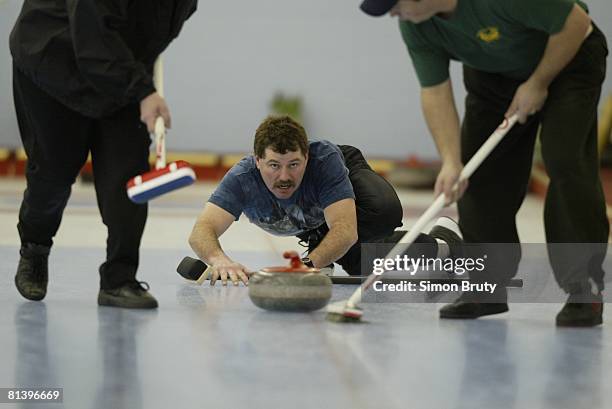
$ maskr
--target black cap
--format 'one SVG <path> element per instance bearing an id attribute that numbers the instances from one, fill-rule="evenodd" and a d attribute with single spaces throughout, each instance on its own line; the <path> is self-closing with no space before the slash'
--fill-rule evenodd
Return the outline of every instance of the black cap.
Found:
<path id="1" fill-rule="evenodd" d="M 398 0 L 364 0 L 361 4 L 360 8 L 364 12 L 372 16 L 381 16 L 385 14 L 394 7 Z"/>

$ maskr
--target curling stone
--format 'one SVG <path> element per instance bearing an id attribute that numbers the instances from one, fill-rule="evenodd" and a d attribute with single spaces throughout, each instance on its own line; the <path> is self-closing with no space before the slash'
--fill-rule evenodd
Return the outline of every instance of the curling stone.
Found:
<path id="1" fill-rule="evenodd" d="M 297 252 L 292 251 L 283 253 L 284 258 L 290 259 L 290 265 L 286 266 L 265 268 L 253 274 L 249 280 L 249 297 L 255 305 L 265 310 L 278 311 L 295 311 L 304 312 L 317 310 L 326 306 L 332 296 L 332 282 L 329 277 L 321 273 L 319 269 L 310 268 L 303 264 Z"/>

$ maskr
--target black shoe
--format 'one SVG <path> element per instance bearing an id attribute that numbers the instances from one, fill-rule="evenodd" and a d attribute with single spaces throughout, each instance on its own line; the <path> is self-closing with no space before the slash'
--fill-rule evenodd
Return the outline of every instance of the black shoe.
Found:
<path id="1" fill-rule="evenodd" d="M 446 305 L 440 309 L 439 314 L 440 318 L 451 319 L 474 319 L 483 316 L 497 314 L 507 312 L 509 309 L 507 303 L 483 303 L 473 302 L 458 301 Z"/>
<path id="2" fill-rule="evenodd" d="M 563 327 L 590 327 L 602 324 L 603 320 L 603 298 L 600 292 L 599 294 L 570 294 L 566 303 L 556 317 L 556 325 Z"/>
<path id="3" fill-rule="evenodd" d="M 148 291 L 150 286 L 145 282 L 133 281 L 113 289 L 100 289 L 98 297 L 98 305 L 105 306 L 110 306 L 126 308 L 143 309 L 152 309 L 158 307 L 158 302 Z"/>
<path id="4" fill-rule="evenodd" d="M 42 300 L 46 295 L 48 279 L 48 258 L 51 247 L 32 243 L 26 243 L 21 246 L 20 255 L 21 255 L 15 277 L 15 284 L 20 294 L 27 299 L 37 301 Z"/>
<path id="5" fill-rule="evenodd" d="M 435 239 L 439 239 L 447 243 L 450 252 L 449 257 L 454 258 L 460 258 L 464 257 L 463 244 L 464 243 L 461 231 L 458 224 L 452 219 L 448 217 L 440 217 L 430 231 L 429 235 Z"/>
<path id="6" fill-rule="evenodd" d="M 440 318 L 473 319 L 483 316 L 496 314 L 506 312 L 509 310 L 507 302 L 507 291 L 504 287 L 503 290 L 499 290 L 491 294 L 482 294 L 464 293 L 455 301 L 442 307 L 439 312 Z"/>

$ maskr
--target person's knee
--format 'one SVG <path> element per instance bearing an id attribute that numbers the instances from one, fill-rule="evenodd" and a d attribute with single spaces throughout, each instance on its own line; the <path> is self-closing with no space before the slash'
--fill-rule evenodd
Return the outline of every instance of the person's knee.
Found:
<path id="1" fill-rule="evenodd" d="M 67 201 L 71 193 L 71 187 L 74 181 L 69 178 L 64 178 L 42 177 L 39 175 L 28 175 L 27 180 L 27 187 L 26 196 L 29 201 L 33 201 L 39 203 L 44 203 L 57 202 L 61 203 Z"/>
<path id="2" fill-rule="evenodd" d="M 376 220 L 384 224 L 391 224 L 396 228 L 401 222 L 403 212 L 401 203 L 393 187 L 384 179 L 370 170 L 363 169 L 358 171 L 351 180 L 355 193 L 358 212 L 363 218 Z"/>
<path id="3" fill-rule="evenodd" d="M 401 203 L 398 197 L 395 194 L 394 197 L 388 199 L 385 206 L 383 217 L 387 217 L 390 221 L 394 228 L 399 226 L 402 224 L 403 212 L 403 208 Z"/>
<path id="4" fill-rule="evenodd" d="M 519 241 L 516 225 L 516 214 L 519 206 L 510 206 L 507 204 L 497 206 L 486 205 L 487 201 L 482 198 L 476 200 L 472 197 L 464 197 L 458 202 L 459 220 L 459 225 L 465 241 L 469 243 L 513 243 Z"/>
<path id="5" fill-rule="evenodd" d="M 26 178 L 29 185 L 35 185 L 40 188 L 60 190 L 70 189 L 71 185 L 75 183 L 77 177 L 86 159 L 81 161 L 77 160 L 71 163 L 52 163 L 46 160 L 28 160 L 25 171 Z"/>
<path id="6" fill-rule="evenodd" d="M 380 207 L 372 211 L 364 212 L 359 210 L 357 215 L 358 227 L 358 235 L 361 240 L 372 240 L 392 235 L 396 228 L 402 226 L 402 214 L 401 205 L 399 206 Z"/>
<path id="7" fill-rule="evenodd" d="M 550 158 L 544 161 L 547 173 L 551 180 L 555 182 L 561 182 L 570 179 L 575 173 L 579 169 L 580 165 L 569 159 L 561 157 L 556 157 L 554 158 Z"/>
<path id="8" fill-rule="evenodd" d="M 591 157 L 583 152 L 577 152 L 572 149 L 563 149 L 556 147 L 553 149 L 549 148 L 542 151 L 543 161 L 548 175 L 552 182 L 562 182 L 568 180 L 587 180 L 598 173 L 598 159 L 596 154 Z"/>

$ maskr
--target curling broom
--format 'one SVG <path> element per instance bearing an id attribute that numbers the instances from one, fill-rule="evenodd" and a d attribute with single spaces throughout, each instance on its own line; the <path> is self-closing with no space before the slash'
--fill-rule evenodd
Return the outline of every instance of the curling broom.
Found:
<path id="1" fill-rule="evenodd" d="M 195 173 L 188 162 L 180 160 L 166 165 L 165 132 L 166 134 L 165 123 L 161 116 L 156 119 L 154 132 L 156 147 L 156 159 L 155 170 L 138 175 L 129 180 L 127 184 L 127 193 L 130 200 L 136 203 L 144 203 L 166 193 L 191 184 L 196 180 Z M 163 97 L 163 64 L 160 56 L 157 60 L 154 67 L 154 82 L 157 93 Z"/>
<path id="2" fill-rule="evenodd" d="M 367 289 L 376 281 L 380 279 L 382 275 L 370 274 L 361 286 L 357 288 L 348 300 L 336 302 L 331 304 L 327 307 L 327 320 L 337 322 L 352 322 L 361 320 L 363 312 L 357 305 L 361 300 L 363 291 Z M 467 180 L 486 158 L 518 120 L 518 116 L 515 114 L 509 118 L 505 118 L 504 120 L 466 164 L 460 174 L 459 178 L 454 187 L 456 189 L 461 181 Z M 386 258 L 391 259 L 401 254 L 411 245 L 422 230 L 443 208 L 446 198 L 443 192 L 436 199 L 421 216 L 412 227 L 391 250 Z"/>

